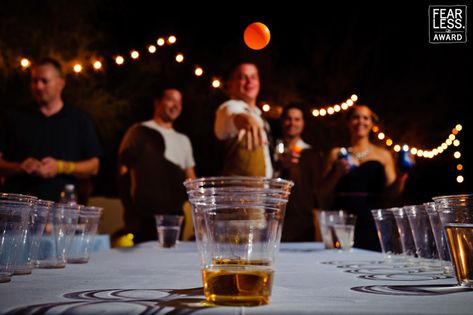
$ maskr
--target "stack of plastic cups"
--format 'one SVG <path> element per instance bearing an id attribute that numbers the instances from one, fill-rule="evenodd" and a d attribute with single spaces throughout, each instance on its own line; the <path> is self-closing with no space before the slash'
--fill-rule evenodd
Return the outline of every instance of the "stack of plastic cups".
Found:
<path id="1" fill-rule="evenodd" d="M 421 266 L 421 270 L 425 271 L 440 268 L 440 263 L 438 260 L 438 256 L 436 244 L 429 219 L 426 211 L 424 205 L 421 204 L 417 205 L 409 205 L 403 207 L 408 217 L 409 222 L 414 239 L 414 241 L 416 248 L 416 252 Z"/>
<path id="2" fill-rule="evenodd" d="M 444 274 L 453 276 L 453 267 L 448 247 L 447 242 L 446 236 L 441 222 L 439 213 L 436 209 L 434 202 L 427 202 L 429 203 L 424 203 L 425 209 L 427 212 L 431 224 L 432 232 L 433 232 L 437 249 L 438 255 L 442 268 Z"/>
<path id="3" fill-rule="evenodd" d="M 14 271 L 16 259 L 21 250 L 21 240 L 27 229 L 28 222 L 30 213 L 37 199 L 36 197 L 16 194 L 0 193 L 0 282 L 9 282 Z"/>
<path id="4" fill-rule="evenodd" d="M 78 205 L 71 205 L 59 203 L 55 203 L 48 216 L 47 224 L 46 224 L 40 244 L 38 255 L 35 266 L 39 268 L 64 268 L 66 264 L 66 249 L 69 247 L 74 235 L 79 216 L 80 206 Z"/>
<path id="5" fill-rule="evenodd" d="M 89 260 L 89 253 L 93 246 L 103 208 L 90 206 L 81 206 L 78 223 L 76 225 L 74 231 L 74 235 L 70 244 L 66 251 L 66 259 L 67 263 L 87 263 Z"/>
<path id="6" fill-rule="evenodd" d="M 372 215 L 374 219 L 376 226 L 378 235 L 383 253 L 386 261 L 396 263 L 400 262 L 405 263 L 405 258 L 403 252 L 401 241 L 395 218 L 391 207 L 386 209 L 375 209 L 371 210 Z"/>
<path id="7" fill-rule="evenodd" d="M 29 216 L 27 227 L 24 231 L 19 243 L 19 250 L 17 254 L 17 258 L 15 260 L 14 275 L 26 275 L 31 273 L 35 263 L 39 246 L 47 219 L 50 210 L 54 204 L 54 201 L 37 200 Z"/>
<path id="8" fill-rule="evenodd" d="M 406 257 L 407 262 L 410 264 L 414 264 L 416 260 L 416 249 L 411 229 L 408 218 L 406 213 L 402 207 L 391 208 L 395 218 L 398 231 L 400 236 L 403 253 Z"/>

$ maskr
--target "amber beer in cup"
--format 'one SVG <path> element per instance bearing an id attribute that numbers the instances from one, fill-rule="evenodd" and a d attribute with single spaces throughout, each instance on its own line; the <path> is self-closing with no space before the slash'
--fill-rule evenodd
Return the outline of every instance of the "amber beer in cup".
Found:
<path id="1" fill-rule="evenodd" d="M 457 195 L 434 197 L 435 206 L 440 216 L 441 221 L 445 231 L 449 246 L 451 256 L 454 267 L 458 285 L 466 287 L 473 287 L 473 194 L 467 194 L 463 195 Z"/>
<path id="2" fill-rule="evenodd" d="M 275 272 L 275 258 L 279 248 L 282 226 L 286 204 L 293 183 L 286 180 L 255 177 L 212 177 L 187 180 L 185 184 L 193 209 L 194 228 L 201 261 L 201 269 L 204 286 L 204 293 L 207 301 L 218 305 L 249 306 L 268 304 L 271 293 Z"/>

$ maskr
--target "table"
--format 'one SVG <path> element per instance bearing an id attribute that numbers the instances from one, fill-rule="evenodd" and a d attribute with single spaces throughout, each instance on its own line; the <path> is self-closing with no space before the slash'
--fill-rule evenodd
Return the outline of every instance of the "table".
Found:
<path id="1" fill-rule="evenodd" d="M 473 304 L 473 290 L 453 287 L 456 279 L 446 278 L 435 272 L 407 273 L 408 269 L 396 268 L 383 262 L 383 254 L 356 249 L 351 252 L 339 252 L 335 250 L 323 250 L 321 243 L 282 243 L 276 266 L 276 274 L 270 304 L 256 307 L 208 307 L 203 303 L 202 286 L 199 261 L 194 242 L 182 242 L 174 249 L 160 249 L 154 241 L 133 248 L 113 249 L 92 253 L 88 264 L 67 265 L 65 269 L 35 269 L 30 276 L 14 276 L 11 283 L 0 284 L 0 314 L 92 314 L 102 313 L 115 314 L 330 314 L 472 314 Z"/>

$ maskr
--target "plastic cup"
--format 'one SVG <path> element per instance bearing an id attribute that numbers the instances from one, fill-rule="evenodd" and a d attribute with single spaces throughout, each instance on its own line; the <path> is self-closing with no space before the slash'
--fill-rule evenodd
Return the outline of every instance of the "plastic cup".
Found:
<path id="1" fill-rule="evenodd" d="M 170 248 L 175 247 L 178 242 L 184 217 L 183 215 L 155 215 L 155 219 L 158 239 L 160 246 L 164 248 Z"/>
<path id="2" fill-rule="evenodd" d="M 340 245 L 340 249 L 343 251 L 351 251 L 354 244 L 354 236 L 356 220 L 356 214 L 348 214 L 344 216 L 344 222 L 340 224 L 333 224 L 333 228 L 335 232 L 336 237 Z"/>
<path id="3" fill-rule="evenodd" d="M 413 261 L 415 257 L 417 257 L 416 253 L 416 249 L 411 229 L 407 215 L 405 211 L 402 207 L 393 207 L 395 208 L 390 208 L 393 212 L 398 230 L 400 236 L 403 254 L 407 257 L 407 259 Z"/>
<path id="4" fill-rule="evenodd" d="M 340 248 L 340 243 L 338 240 L 333 227 L 334 224 L 343 224 L 347 213 L 342 210 L 317 210 L 318 220 L 319 220 L 320 228 L 321 233 L 325 248 L 328 249 Z"/>
<path id="5" fill-rule="evenodd" d="M 385 209 L 375 209 L 371 210 L 371 212 L 375 222 L 378 236 L 382 250 L 384 254 L 385 260 L 390 261 L 395 261 L 404 259 L 402 246 L 400 237 L 395 218 L 391 207 Z"/>
<path id="6" fill-rule="evenodd" d="M 37 259 L 35 263 L 35 267 L 40 268 L 64 268 L 66 265 L 66 251 L 69 246 L 70 245 L 75 232 L 79 217 L 80 205 L 71 205 L 56 203 L 52 208 L 48 216 L 48 218 L 39 247 Z"/>
<path id="7" fill-rule="evenodd" d="M 37 200 L 29 215 L 27 226 L 20 240 L 19 247 L 19 251 L 16 258 L 14 270 L 14 275 L 25 275 L 31 273 L 37 257 L 39 246 L 47 219 L 50 210 L 54 204 L 54 201 Z"/>
<path id="8" fill-rule="evenodd" d="M 425 209 L 428 215 L 435 241 L 439 259 L 443 270 L 443 273 L 447 275 L 453 275 L 453 266 L 451 260 L 446 237 L 440 218 L 440 216 L 435 206 L 435 202 L 429 202 L 424 204 Z"/>
<path id="9" fill-rule="evenodd" d="M 80 211 L 78 221 L 74 228 L 74 233 L 71 242 L 66 251 L 66 263 L 87 263 L 89 260 L 90 250 L 93 246 L 97 232 L 98 226 L 103 209 L 102 207 L 84 206 L 80 208 Z"/>
<path id="10" fill-rule="evenodd" d="M 454 267 L 456 279 L 459 286 L 468 287 L 473 287 L 473 194 L 467 194 L 463 195 L 455 195 L 434 197 L 435 206 L 440 216 L 441 221 L 446 233 L 450 254 Z"/>
<path id="11" fill-rule="evenodd" d="M 222 305 L 245 306 L 261 305 L 269 303 L 275 271 L 275 259 L 278 252 L 285 209 L 293 182 L 285 180 L 254 177 L 213 177 L 184 181 L 193 209 L 193 214 L 196 239 L 201 261 L 201 269 L 206 300 L 211 303 Z"/>
<path id="12" fill-rule="evenodd" d="M 429 269 L 432 267 L 440 267 L 440 262 L 437 260 L 438 256 L 437 249 L 429 218 L 424 205 L 421 204 L 417 205 L 409 205 L 403 207 L 408 217 L 416 248 L 416 253 L 422 266 Z"/>
<path id="13" fill-rule="evenodd" d="M 0 193 L 0 283 L 9 282 L 14 272 L 17 260 L 19 255 L 23 250 L 24 243 L 21 242 L 27 230 L 28 221 L 30 213 L 37 199 L 36 197 L 25 195 L 4 193 Z"/>

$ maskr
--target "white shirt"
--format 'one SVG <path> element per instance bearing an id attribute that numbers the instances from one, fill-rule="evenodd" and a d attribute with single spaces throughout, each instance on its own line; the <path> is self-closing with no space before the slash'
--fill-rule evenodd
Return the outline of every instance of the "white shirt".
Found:
<path id="1" fill-rule="evenodd" d="M 264 126 L 264 122 L 261 116 L 262 113 L 260 109 L 256 107 L 251 107 L 245 102 L 241 100 L 229 100 L 220 105 L 218 109 L 217 109 L 214 129 L 216 137 L 220 140 L 225 140 L 238 136 L 238 130 L 234 123 L 233 118 L 234 114 L 246 113 L 252 115 L 257 121 L 262 131 L 264 145 L 263 149 L 265 161 L 265 175 L 268 179 L 272 177 L 273 171 L 268 144 L 268 138 Z"/>
<path id="2" fill-rule="evenodd" d="M 174 130 L 175 129 L 164 128 L 160 126 L 153 120 L 142 122 L 142 125 L 160 132 L 164 139 L 165 149 L 164 156 L 166 159 L 179 166 L 184 170 L 188 168 L 194 167 L 195 165 L 191 143 L 187 136 Z"/>

